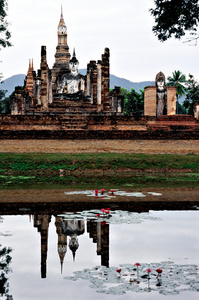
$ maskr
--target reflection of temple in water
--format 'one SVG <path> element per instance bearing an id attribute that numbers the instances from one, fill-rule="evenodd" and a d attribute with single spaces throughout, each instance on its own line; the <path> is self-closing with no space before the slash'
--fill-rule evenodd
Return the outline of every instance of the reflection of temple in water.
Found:
<path id="1" fill-rule="evenodd" d="M 34 227 L 37 227 L 38 231 L 39 233 L 40 231 L 41 239 L 41 278 L 46 278 L 46 264 L 47 260 L 48 242 L 48 232 L 49 224 L 51 220 L 51 216 L 49 215 L 34 215 Z"/>
<path id="2" fill-rule="evenodd" d="M 97 243 L 97 255 L 101 255 L 101 265 L 109 267 L 109 224 L 106 224 L 106 222 L 101 222 L 89 221 L 91 220 L 87 221 L 87 232 L 89 232 L 89 237 L 93 239 L 93 243 Z"/>
<path id="3" fill-rule="evenodd" d="M 63 269 L 64 258 L 67 252 L 67 245 L 72 253 L 73 260 L 75 260 L 76 251 L 78 250 L 79 246 L 78 236 L 79 236 L 85 233 L 85 220 L 65 220 L 61 218 L 56 216 L 55 219 L 56 232 L 58 237 L 57 249 L 60 261 L 61 267 L 61 273 Z M 87 220 L 87 232 L 89 233 L 89 237 L 97 244 L 97 255 L 101 255 L 101 265 L 109 267 L 109 224 L 106 224 L 106 222 L 96 222 L 92 220 Z M 36 227 L 40 233 L 41 237 L 41 278 L 46 278 L 46 272 L 48 244 L 48 232 L 49 224 L 51 220 L 51 215 L 35 215 L 33 216 L 34 220 L 34 227 Z"/>
<path id="4" fill-rule="evenodd" d="M 64 258 L 67 251 L 67 237 L 69 236 L 70 238 L 69 243 L 69 247 L 72 252 L 73 256 L 73 260 L 75 260 L 75 255 L 76 251 L 79 247 L 78 236 L 83 234 L 84 232 L 84 221 L 80 220 L 63 220 L 62 218 L 56 217 L 55 225 L 56 227 L 56 231 L 58 235 L 58 248 L 57 246 L 58 253 L 60 258 L 61 268 L 62 269 Z"/>

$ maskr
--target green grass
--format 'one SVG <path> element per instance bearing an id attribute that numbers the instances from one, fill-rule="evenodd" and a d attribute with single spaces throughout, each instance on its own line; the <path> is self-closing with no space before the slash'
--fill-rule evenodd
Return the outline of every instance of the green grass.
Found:
<path id="1" fill-rule="evenodd" d="M 15 189 L 19 188 L 36 189 L 56 188 L 73 189 L 97 189 L 104 188 L 108 189 L 115 188 L 123 189 L 130 188 L 157 187 L 199 187 L 199 173 L 192 173 L 194 174 L 186 173 L 171 173 L 167 174 L 159 173 L 152 174 L 144 172 L 145 173 L 133 174 L 135 173 L 121 174 L 114 176 L 106 176 L 102 175 L 96 176 L 78 176 L 68 175 L 61 177 L 59 175 L 53 176 L 38 176 L 4 175 L 0 175 L 0 189 Z"/>
<path id="2" fill-rule="evenodd" d="M 151 169 L 159 171 L 162 169 L 171 169 L 186 170 L 188 169 L 195 172 L 199 172 L 199 155 L 170 155 L 166 154 L 158 155 L 136 154 L 120 154 L 110 153 L 102 154 L 104 153 L 90 154 L 37 154 L 14 154 L 0 153 L 0 173 L 8 171 L 21 171 L 30 172 L 35 171 L 37 172 L 42 171 L 46 172 L 55 171 L 62 169 L 69 171 L 82 170 L 93 170 L 97 169 L 101 170 L 138 169 L 144 170 Z"/>
<path id="3" fill-rule="evenodd" d="M 161 155 L 129 154 L 103 153 L 91 154 L 42 154 L 38 153 L 34 154 L 16 154 L 0 153 L 0 189 L 13 188 L 83 188 L 120 188 L 165 187 L 178 187 L 182 186 L 191 187 L 199 186 L 199 155 Z M 64 170 L 64 176 L 60 178 L 59 173 L 60 168 Z"/>

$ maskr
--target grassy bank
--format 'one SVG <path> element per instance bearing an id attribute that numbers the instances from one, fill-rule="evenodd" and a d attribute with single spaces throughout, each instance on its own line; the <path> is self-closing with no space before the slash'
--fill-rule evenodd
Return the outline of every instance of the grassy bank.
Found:
<path id="1" fill-rule="evenodd" d="M 123 170 L 125 171 L 130 170 L 141 170 L 143 171 L 152 170 L 160 172 L 171 169 L 175 170 L 195 172 L 199 172 L 199 155 L 172 155 L 166 154 L 158 155 L 136 154 L 121 154 L 109 153 L 87 154 L 45 154 L 41 153 L 29 154 L 18 154 L 0 153 L 0 172 L 13 172 L 17 171 L 28 172 L 56 172 L 63 168 L 66 171 L 87 171 L 96 170 L 107 171 L 114 170 L 112 171 Z"/>
<path id="2" fill-rule="evenodd" d="M 11 188 L 84 188 L 88 189 L 99 188 L 131 188 L 154 187 L 194 187 L 199 186 L 199 155 L 157 155 L 135 154 L 72 154 L 14 154 L 0 153 L 0 189 Z M 63 176 L 60 176 L 59 169 L 64 169 Z"/>
<path id="3" fill-rule="evenodd" d="M 58 189 L 62 188 L 67 189 L 99 189 L 103 188 L 108 189 L 133 189 L 149 187 L 168 187 L 172 188 L 177 187 L 199 187 L 199 173 L 171 173 L 167 174 L 159 173 L 139 173 L 137 174 L 129 172 L 128 174 L 117 174 L 113 176 L 97 175 L 99 176 L 80 176 L 66 175 L 64 174 L 61 178 L 59 175 L 51 176 L 37 176 L 13 175 L 0 175 L 0 189 L 16 189 L 20 188 L 31 189 Z"/>

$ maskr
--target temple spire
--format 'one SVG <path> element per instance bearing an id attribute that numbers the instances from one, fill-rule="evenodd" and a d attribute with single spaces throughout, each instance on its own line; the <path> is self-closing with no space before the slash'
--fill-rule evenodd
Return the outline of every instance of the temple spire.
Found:
<path id="1" fill-rule="evenodd" d="M 75 48 L 73 50 L 73 57 L 76 57 Z"/>
<path id="2" fill-rule="evenodd" d="M 62 68 L 68 68 L 69 60 L 70 62 L 70 57 L 69 48 L 67 42 L 67 29 L 63 16 L 63 10 L 61 5 L 61 14 L 58 26 L 58 33 L 57 31 L 58 39 L 58 44 L 56 48 L 55 61 L 54 67 L 60 67 L 62 64 Z"/>
<path id="3" fill-rule="evenodd" d="M 65 22 L 63 17 L 63 13 L 62 4 L 61 6 L 61 12 L 60 21 L 59 22 L 58 29 L 61 27 L 65 27 L 65 31 L 66 29 L 66 27 Z"/>

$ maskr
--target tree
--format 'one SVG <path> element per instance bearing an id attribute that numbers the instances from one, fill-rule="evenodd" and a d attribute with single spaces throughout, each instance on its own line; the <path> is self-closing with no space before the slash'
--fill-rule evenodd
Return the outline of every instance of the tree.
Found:
<path id="1" fill-rule="evenodd" d="M 186 81 L 186 78 L 184 74 L 180 71 L 178 70 L 179 71 L 174 71 L 172 74 L 172 78 L 170 75 L 167 79 L 168 81 L 167 86 L 175 86 L 176 88 L 176 113 L 178 114 L 179 111 L 178 110 L 179 104 L 178 99 L 184 95 L 185 95 L 186 89 L 186 87 L 182 84 L 184 83 L 185 85 Z"/>
<path id="2" fill-rule="evenodd" d="M 155 20 L 156 25 L 151 29 L 161 42 L 165 41 L 173 36 L 177 39 L 180 39 L 188 31 L 196 32 L 198 24 L 199 18 L 199 7 L 198 0 L 154 0 L 155 8 L 150 9 L 150 11 Z"/>
<path id="3" fill-rule="evenodd" d="M 12 45 L 11 44 L 9 41 L 9 40 L 11 36 L 10 31 L 8 29 L 9 24 L 8 23 L 5 19 L 7 15 L 7 13 L 8 5 L 7 0 L 0 0 L 0 47 L 4 47 L 4 48 L 8 46 L 8 47 Z"/>
<path id="4" fill-rule="evenodd" d="M 188 113 L 186 108 L 185 108 L 183 104 L 178 103 L 178 114 L 181 114 L 186 115 Z"/>
<path id="5" fill-rule="evenodd" d="M 185 101 L 183 102 L 183 106 L 188 110 L 188 114 L 193 115 L 194 115 L 194 106 L 197 101 L 199 101 L 199 83 L 195 80 L 193 75 L 189 74 L 189 78 L 187 82 L 187 91 Z"/>
<path id="6" fill-rule="evenodd" d="M 5 296 L 6 296 L 5 300 L 12 300 L 13 298 L 12 296 L 8 294 L 9 292 L 9 285 L 7 275 L 11 270 L 9 267 L 9 265 L 11 261 L 12 257 L 11 259 L 10 252 L 13 250 L 10 248 L 4 247 L 3 249 L 1 245 L 0 246 L 0 297 Z"/>
<path id="7" fill-rule="evenodd" d="M 127 90 L 122 88 L 122 94 L 124 97 L 124 112 L 127 113 L 139 113 L 143 112 L 144 108 L 144 91 L 140 90 L 140 94 L 136 92 L 132 87 L 132 89 L 131 91 L 127 91 Z"/>
<path id="8" fill-rule="evenodd" d="M 11 114 L 11 105 L 12 101 L 10 97 L 6 97 L 6 98 L 0 101 L 0 114 Z M 2 92 L 1 90 L 0 93 Z M 4 90 L 3 92 L 5 92 Z"/>

